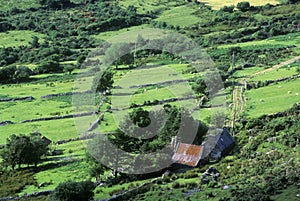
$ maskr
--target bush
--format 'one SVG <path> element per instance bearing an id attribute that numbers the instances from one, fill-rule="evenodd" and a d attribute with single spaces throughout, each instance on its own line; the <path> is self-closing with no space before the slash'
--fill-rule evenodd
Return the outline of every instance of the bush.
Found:
<path id="1" fill-rule="evenodd" d="M 76 182 L 71 181 L 67 181 L 58 185 L 55 189 L 53 193 L 53 200 L 56 201 L 88 201 L 92 199 L 93 199 L 94 194 L 93 190 L 95 189 L 95 185 L 90 181 Z"/>
<path id="2" fill-rule="evenodd" d="M 180 186 L 179 182 L 175 182 L 172 184 L 172 188 L 177 189 L 175 188 L 180 188 Z"/>
<path id="3" fill-rule="evenodd" d="M 47 73 L 58 73 L 63 71 L 63 69 L 57 61 L 42 61 L 39 66 L 35 69 L 36 73 L 40 74 Z"/>
<path id="4" fill-rule="evenodd" d="M 250 3 L 248 2 L 240 2 L 237 4 L 237 8 L 241 11 L 244 12 L 249 10 L 250 6 Z"/>

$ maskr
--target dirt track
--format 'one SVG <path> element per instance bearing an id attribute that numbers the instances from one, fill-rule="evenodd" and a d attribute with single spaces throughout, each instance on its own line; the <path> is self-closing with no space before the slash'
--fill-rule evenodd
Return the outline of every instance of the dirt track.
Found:
<path id="1" fill-rule="evenodd" d="M 245 97 L 243 96 L 243 92 L 245 88 L 245 83 L 246 83 L 248 79 L 267 73 L 282 67 L 296 62 L 299 60 L 300 60 L 300 56 L 298 56 L 294 58 L 280 63 L 272 67 L 258 72 L 246 78 L 242 78 L 242 79 L 238 81 L 237 85 L 235 85 L 233 92 L 233 104 L 231 118 L 232 119 L 230 125 L 231 126 L 233 126 L 234 120 L 235 119 L 239 119 L 240 116 L 243 111 L 243 108 L 245 104 Z"/>

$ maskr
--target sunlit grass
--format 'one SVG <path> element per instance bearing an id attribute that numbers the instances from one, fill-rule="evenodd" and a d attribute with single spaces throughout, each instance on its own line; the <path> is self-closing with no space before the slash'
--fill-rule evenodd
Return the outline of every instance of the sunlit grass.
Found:
<path id="1" fill-rule="evenodd" d="M 235 5 L 235 6 L 240 2 L 242 1 L 238 0 L 198 0 L 201 2 L 205 2 L 214 9 L 217 10 L 225 6 L 228 6 Z M 279 3 L 279 1 L 275 0 L 249 0 L 250 4 L 254 6 L 260 6 L 268 4 L 268 3 L 271 4 L 275 5 Z"/>
<path id="2" fill-rule="evenodd" d="M 300 90 L 299 85 L 300 87 L 300 79 L 296 79 L 288 82 L 284 82 L 264 87 L 250 90 L 245 92 L 246 97 L 248 98 L 247 105 L 245 113 L 247 117 L 252 117 L 250 118 L 258 117 L 264 114 L 269 114 L 278 112 L 286 110 L 292 107 L 295 103 L 299 102 L 299 96 Z"/>
<path id="3" fill-rule="evenodd" d="M 28 46 L 31 41 L 33 36 L 37 36 L 39 38 L 39 42 L 43 42 L 44 38 L 43 40 L 44 35 L 36 32 L 24 30 L 20 30 L 22 31 L 12 31 L 4 32 L 0 33 L 0 47 L 7 47 L 18 46 L 25 45 L 23 46 Z M 2 2 L 0 5 L 3 5 Z M 1 10 L 1 6 L 0 8 Z"/>

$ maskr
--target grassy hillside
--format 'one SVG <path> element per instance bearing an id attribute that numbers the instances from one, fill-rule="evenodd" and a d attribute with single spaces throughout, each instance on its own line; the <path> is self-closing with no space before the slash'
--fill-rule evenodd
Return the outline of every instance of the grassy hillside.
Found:
<path id="1" fill-rule="evenodd" d="M 217 10 L 225 6 L 231 6 L 233 5 L 235 6 L 241 1 L 237 0 L 226 0 L 222 1 L 218 0 L 199 0 L 199 2 L 203 2 L 212 7 L 212 8 Z M 256 6 L 262 6 L 267 4 L 271 4 L 275 5 L 279 3 L 279 1 L 277 0 L 251 0 L 249 1 L 248 1 L 251 5 Z"/>

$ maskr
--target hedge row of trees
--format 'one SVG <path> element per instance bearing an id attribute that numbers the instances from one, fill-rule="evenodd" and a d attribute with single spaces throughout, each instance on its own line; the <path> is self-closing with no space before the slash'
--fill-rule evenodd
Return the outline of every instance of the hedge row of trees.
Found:
<path id="1" fill-rule="evenodd" d="M 46 154 L 48 150 L 48 146 L 42 138 L 40 133 L 33 133 L 29 135 L 17 135 L 13 134 L 8 138 L 5 146 L 1 153 L 2 162 L 5 167 L 9 167 L 9 166 L 14 170 L 17 165 L 20 168 L 22 164 L 29 165 L 33 164 L 36 166 L 41 161 L 41 157 L 45 155 L 47 155 Z"/>
<path id="2" fill-rule="evenodd" d="M 0 69 L 0 83 L 4 84 L 7 83 L 15 83 L 24 82 L 29 80 L 30 75 L 32 75 L 32 70 L 25 66 L 20 66 L 16 67 L 15 65 L 10 65 L 12 66 L 8 66 L 1 68 Z"/>

